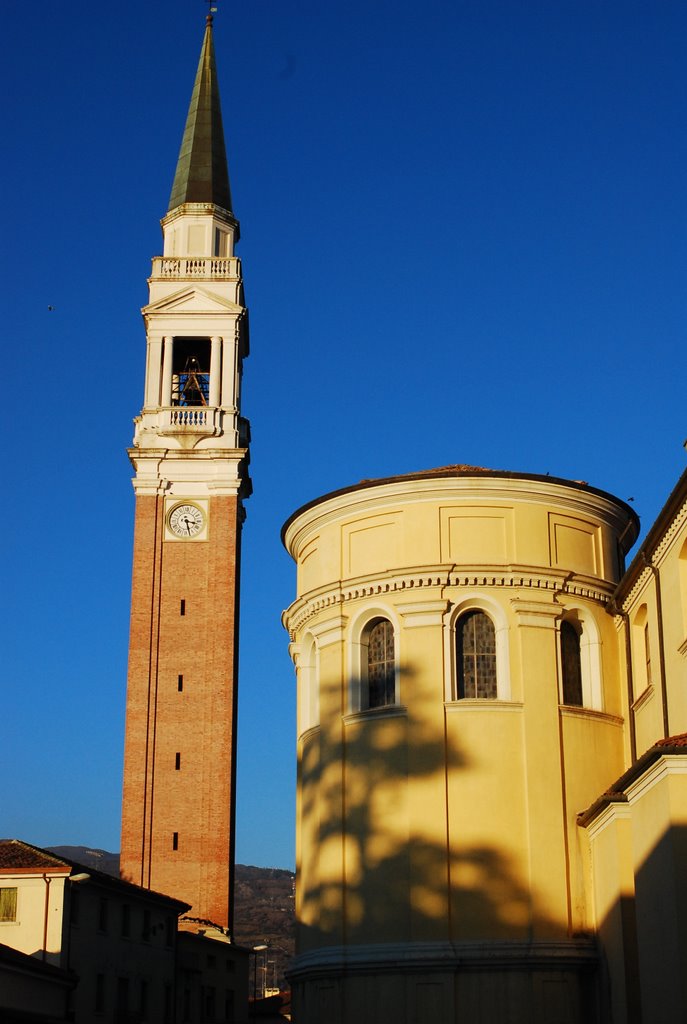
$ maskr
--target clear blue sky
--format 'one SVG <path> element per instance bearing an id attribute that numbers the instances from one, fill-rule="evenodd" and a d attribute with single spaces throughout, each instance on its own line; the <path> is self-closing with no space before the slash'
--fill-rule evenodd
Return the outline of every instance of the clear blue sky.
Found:
<path id="1" fill-rule="evenodd" d="M 248 503 L 243 580 L 237 860 L 243 863 L 292 867 L 295 775 L 294 677 L 279 613 L 295 596 L 295 572 L 278 539 L 282 522 L 302 502 L 357 480 L 459 462 L 582 479 L 633 501 L 646 530 L 684 467 L 687 282 L 687 7 L 682 0 L 470 0 L 227 3 L 220 0 L 215 36 L 234 202 L 244 233 L 240 248 L 251 315 L 252 353 L 246 365 L 244 410 L 253 423 L 253 495 Z M 118 847 L 133 504 L 126 450 L 142 400 L 145 337 L 140 316 L 152 256 L 160 252 L 159 219 L 165 212 L 203 32 L 206 5 L 199 0 L 37 3 L 6 6 L 2 46 L 5 150 L 2 192 L 4 553 L 0 834 L 39 843 Z"/>

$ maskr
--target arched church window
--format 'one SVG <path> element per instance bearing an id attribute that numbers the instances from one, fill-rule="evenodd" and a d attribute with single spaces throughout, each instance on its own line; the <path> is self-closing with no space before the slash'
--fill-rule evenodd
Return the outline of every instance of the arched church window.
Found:
<path id="1" fill-rule="evenodd" d="M 377 619 L 369 627 L 367 638 L 367 707 L 371 709 L 392 705 L 396 702 L 395 683 L 395 650 L 393 625 L 386 619 Z"/>
<path id="2" fill-rule="evenodd" d="M 649 610 L 647 605 L 643 604 L 638 610 L 632 621 L 632 637 L 633 671 L 635 698 L 639 697 L 646 689 L 652 686 L 652 651 Z"/>
<path id="3" fill-rule="evenodd" d="M 491 618 L 482 610 L 472 610 L 461 616 L 456 624 L 456 647 L 457 693 L 458 699 L 470 698 L 497 699 L 496 646 L 495 629 Z"/>
<path id="4" fill-rule="evenodd" d="M 687 634 L 687 538 L 682 545 L 679 555 L 678 566 L 682 614 L 682 628 L 683 636 Z"/>
<path id="5" fill-rule="evenodd" d="M 572 622 L 565 620 L 561 623 L 560 630 L 561 662 L 562 676 L 562 697 L 564 705 L 583 706 L 582 666 L 581 661 L 581 625 L 580 632 Z"/>

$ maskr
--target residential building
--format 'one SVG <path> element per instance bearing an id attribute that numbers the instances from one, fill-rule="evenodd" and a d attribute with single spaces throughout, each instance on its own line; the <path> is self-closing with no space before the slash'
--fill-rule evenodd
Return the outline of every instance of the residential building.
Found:
<path id="1" fill-rule="evenodd" d="M 0 1018 L 4 1024 L 51 1024 L 68 1020 L 72 990 L 78 981 L 72 973 L 0 943 Z"/>
<path id="2" fill-rule="evenodd" d="M 0 840 L 0 941 L 16 950 L 64 973 L 61 979 L 56 972 L 52 983 L 60 990 L 71 977 L 67 1018 L 79 1024 L 136 1020 L 143 1024 L 171 1024 L 174 1013 L 177 919 L 189 906 L 178 900 L 147 890 L 18 840 Z M 46 979 L 32 978 L 28 987 L 46 989 Z M 59 992 L 53 991 L 51 998 L 59 1001 Z"/>

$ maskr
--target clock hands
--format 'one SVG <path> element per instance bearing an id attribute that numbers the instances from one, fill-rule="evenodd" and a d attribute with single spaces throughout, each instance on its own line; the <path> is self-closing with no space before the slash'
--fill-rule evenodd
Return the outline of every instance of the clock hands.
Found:
<path id="1" fill-rule="evenodd" d="M 204 526 L 204 516 L 202 510 L 194 505 L 190 505 L 182 504 L 181 506 L 177 505 L 169 514 L 168 523 L 170 529 L 180 538 L 189 539 L 197 536 Z"/>

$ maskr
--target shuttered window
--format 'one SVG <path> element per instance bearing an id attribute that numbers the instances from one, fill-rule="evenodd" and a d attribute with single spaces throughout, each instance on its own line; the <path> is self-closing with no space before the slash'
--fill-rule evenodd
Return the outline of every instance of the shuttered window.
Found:
<path id="1" fill-rule="evenodd" d="M 17 920 L 17 887 L 5 887 L 0 889 L 0 922 L 12 922 Z"/>

